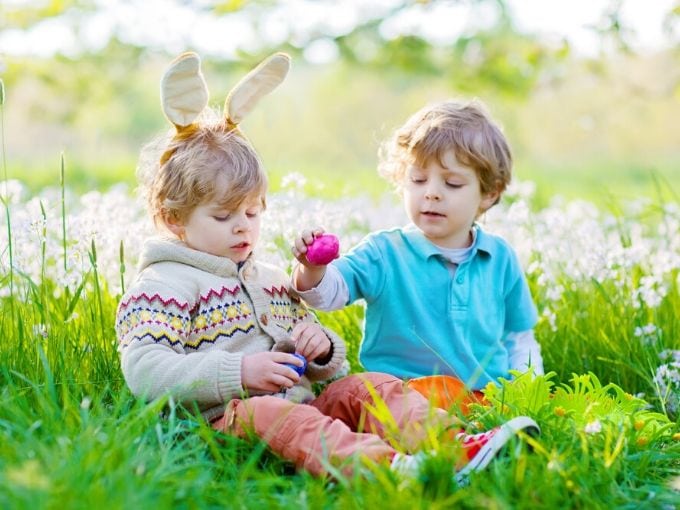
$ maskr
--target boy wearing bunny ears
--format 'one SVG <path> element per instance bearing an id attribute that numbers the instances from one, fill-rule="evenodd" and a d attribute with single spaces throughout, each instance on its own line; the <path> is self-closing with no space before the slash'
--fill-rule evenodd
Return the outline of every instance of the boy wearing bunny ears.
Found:
<path id="1" fill-rule="evenodd" d="M 329 465 L 339 465 L 346 474 L 356 466 L 348 460 L 359 458 L 390 464 L 404 472 L 418 472 L 419 457 L 398 453 L 394 444 L 386 440 L 388 433 L 409 451 L 418 447 L 426 437 L 430 425 L 443 431 L 458 424 L 443 411 L 430 409 L 427 400 L 418 393 L 406 390 L 400 380 L 388 374 L 371 373 L 351 375 L 333 382 L 315 399 L 309 383 L 329 378 L 338 372 L 345 358 L 345 344 L 334 332 L 320 325 L 291 289 L 286 272 L 255 259 L 253 252 L 259 237 L 261 216 L 265 208 L 267 180 L 257 153 L 237 128 L 239 123 L 262 97 L 281 83 L 289 69 L 289 57 L 276 53 L 240 81 L 227 97 L 224 117 L 210 118 L 205 115 L 208 94 L 197 54 L 187 53 L 174 60 L 161 82 L 163 110 L 176 129 L 165 150 L 148 171 L 143 183 L 150 213 L 166 237 L 147 240 L 143 249 L 138 276 L 121 300 L 116 320 L 122 371 L 133 394 L 153 400 L 170 391 L 184 405 L 196 404 L 213 428 L 245 439 L 253 432 L 277 454 L 316 475 L 327 473 Z M 528 418 L 508 423 L 490 432 L 483 443 L 460 432 L 455 436 L 463 455 L 456 463 L 468 470 L 481 469 L 517 431 L 536 427 Z M 305 364 L 291 353 L 271 351 L 276 342 L 293 341 L 296 353 L 308 361 L 303 377 L 294 368 Z M 391 415 L 388 426 L 373 412 L 384 404 Z"/>

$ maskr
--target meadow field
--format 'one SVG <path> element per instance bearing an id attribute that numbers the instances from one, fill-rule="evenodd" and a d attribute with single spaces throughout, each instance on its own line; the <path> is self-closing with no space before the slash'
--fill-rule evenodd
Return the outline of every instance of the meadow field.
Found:
<path id="1" fill-rule="evenodd" d="M 515 180 L 499 204 L 480 219 L 483 227 L 508 239 L 519 254 L 541 317 L 535 331 L 542 350 L 547 375 L 518 374 L 486 389 L 487 406 L 476 406 L 465 420 L 471 427 L 491 427 L 517 415 L 530 415 L 540 424 L 543 433 L 460 486 L 451 478 L 456 447 L 432 437 L 425 471 L 419 479 L 403 480 L 383 466 L 360 464 L 355 477 L 313 478 L 272 455 L 262 444 L 235 439 L 212 430 L 190 409 L 183 409 L 169 396 L 153 403 L 136 400 L 126 387 L 119 365 L 114 317 L 119 298 L 133 279 L 142 243 L 154 231 L 135 192 L 135 166 L 139 146 L 166 127 L 158 106 L 157 81 L 166 58 L 148 57 L 144 67 L 127 70 L 129 87 L 120 91 L 104 85 L 69 95 L 72 83 L 60 84 L 63 98 L 29 75 L 3 97 L 0 193 L 0 507 L 13 509 L 144 508 L 200 509 L 215 508 L 486 508 L 676 509 L 680 507 L 680 168 L 677 94 L 664 92 L 672 59 L 626 59 L 605 78 L 581 69 L 523 99 L 488 93 L 483 98 L 505 129 L 515 151 Z M 405 216 L 397 198 L 375 172 L 377 146 L 391 130 L 425 102 L 453 95 L 449 84 L 432 76 L 400 80 L 340 64 L 329 70 L 302 68 L 242 126 L 262 155 L 272 183 L 258 256 L 290 270 L 290 242 L 300 229 L 319 224 L 340 237 L 342 250 L 348 250 L 369 231 L 404 224 Z M 356 354 L 361 340 L 362 306 L 356 304 L 342 311 L 317 315 L 347 340 L 350 371 L 363 371 Z M 235 75 L 208 67 L 210 90 L 228 90 Z M 50 63 L 70 80 L 72 63 L 63 59 Z M 635 76 L 647 77 L 642 92 Z"/>
<path id="2" fill-rule="evenodd" d="M 419 480 L 401 480 L 386 468 L 366 465 L 352 478 L 314 479 L 273 456 L 262 446 L 215 433 L 197 417 L 187 418 L 170 397 L 149 404 L 135 400 L 126 388 L 119 367 L 113 320 L 118 298 L 132 277 L 141 244 L 152 228 L 141 205 L 125 184 L 86 193 L 70 192 L 66 167 L 62 184 L 33 193 L 17 179 L 2 182 L 3 210 L 0 350 L 0 505 L 4 508 L 312 508 L 365 508 L 390 502 L 390 508 L 676 508 L 680 497 L 680 363 L 680 205 L 646 198 L 623 203 L 615 214 L 584 200 L 557 199 L 541 209 L 532 204 L 535 184 L 517 181 L 503 201 L 482 219 L 485 228 L 505 236 L 516 248 L 526 270 L 541 316 L 536 332 L 543 351 L 547 375 L 534 378 L 525 373 L 486 390 L 491 406 L 475 408 L 469 420 L 479 426 L 492 426 L 520 413 L 535 417 L 544 431 L 525 449 L 493 463 L 490 469 L 473 476 L 469 485 L 459 488 L 451 478 L 452 445 L 433 441 L 425 475 Z M 319 223 L 339 235 L 346 250 L 370 230 L 401 224 L 405 218 L 398 203 L 390 195 L 378 200 L 369 196 L 322 198 L 308 195 L 302 174 L 289 174 L 270 197 L 259 256 L 285 267 L 291 266 L 288 245 L 299 227 Z M 362 371 L 357 359 L 363 308 L 355 305 L 343 311 L 320 315 L 321 320 L 344 336 L 348 344 L 351 372 Z"/>

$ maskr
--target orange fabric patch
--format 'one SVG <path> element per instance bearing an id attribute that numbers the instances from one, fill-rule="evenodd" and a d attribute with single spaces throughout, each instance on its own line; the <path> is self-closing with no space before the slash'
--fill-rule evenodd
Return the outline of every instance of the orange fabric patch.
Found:
<path id="1" fill-rule="evenodd" d="M 443 409 L 448 409 L 454 406 L 458 406 L 466 416 L 469 413 L 468 406 L 473 403 L 485 404 L 484 395 L 479 391 L 473 391 L 467 388 L 462 381 L 454 377 L 445 375 L 438 375 L 436 376 L 428 376 L 412 379 L 407 382 L 407 386 L 411 389 L 416 390 L 427 398 L 436 406 Z"/>

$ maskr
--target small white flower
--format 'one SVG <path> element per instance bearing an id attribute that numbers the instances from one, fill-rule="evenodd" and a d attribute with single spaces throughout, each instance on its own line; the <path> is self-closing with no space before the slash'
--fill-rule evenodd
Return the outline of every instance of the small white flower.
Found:
<path id="1" fill-rule="evenodd" d="M 599 420 L 595 420 L 593 421 L 588 423 L 584 428 L 584 432 L 588 434 L 595 434 L 601 432 L 602 428 L 601 422 Z"/>
<path id="2" fill-rule="evenodd" d="M 556 332 L 557 330 L 556 319 L 557 317 L 555 312 L 548 308 L 545 308 L 542 313 L 543 314 L 541 315 L 547 319 L 550 326 L 551 331 Z"/>
<path id="3" fill-rule="evenodd" d="M 35 336 L 39 336 L 43 338 L 47 338 L 48 337 L 48 333 L 47 328 L 44 324 L 35 324 L 32 329 L 33 333 Z"/>
<path id="4" fill-rule="evenodd" d="M 307 183 L 307 179 L 301 174 L 297 172 L 287 173 L 282 179 L 281 182 L 281 187 L 284 189 L 294 189 L 299 190 L 303 188 Z"/>
<path id="5" fill-rule="evenodd" d="M 564 292 L 564 287 L 560 285 L 556 285 L 549 287 L 546 292 L 546 296 L 549 300 L 554 301 L 558 301 L 561 299 Z"/>

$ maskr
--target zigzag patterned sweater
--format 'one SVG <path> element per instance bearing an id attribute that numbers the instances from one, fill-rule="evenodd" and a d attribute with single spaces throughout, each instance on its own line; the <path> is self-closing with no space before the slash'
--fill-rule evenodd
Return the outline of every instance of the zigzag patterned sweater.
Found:
<path id="1" fill-rule="evenodd" d="M 180 241 L 156 238 L 146 242 L 141 257 L 139 274 L 119 304 L 116 321 L 122 370 L 127 383 L 134 395 L 152 399 L 170 391 L 184 403 L 196 402 L 207 420 L 220 416 L 229 400 L 242 396 L 244 392 L 241 382 L 241 362 L 244 355 L 270 350 L 275 342 L 288 338 L 295 324 L 301 321 L 316 322 L 314 315 L 308 311 L 289 287 L 290 278 L 285 272 L 273 266 L 255 261 L 250 257 L 240 268 L 231 260 L 191 249 Z M 310 381 L 324 380 L 334 375 L 341 367 L 345 359 L 345 345 L 341 338 L 329 329 L 323 328 L 332 344 L 332 353 L 326 364 L 310 361 L 301 384 L 310 389 Z M 251 396 L 259 393 L 250 391 Z"/>

